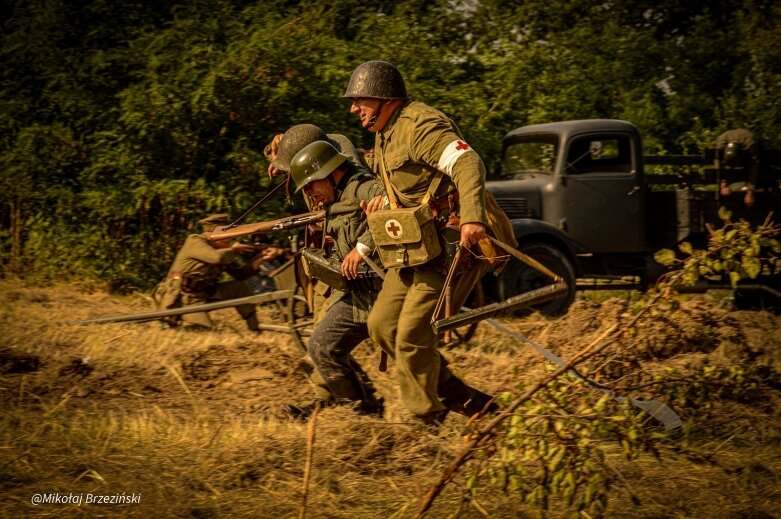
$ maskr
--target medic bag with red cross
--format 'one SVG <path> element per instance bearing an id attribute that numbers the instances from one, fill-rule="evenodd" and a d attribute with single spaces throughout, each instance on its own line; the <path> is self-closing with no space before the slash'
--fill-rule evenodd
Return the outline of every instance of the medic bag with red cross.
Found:
<path id="1" fill-rule="evenodd" d="M 398 207 L 395 194 L 385 171 L 383 161 L 380 159 L 381 171 L 391 208 L 377 211 L 368 216 L 368 224 L 380 259 L 386 268 L 396 268 L 421 265 L 437 257 L 442 252 L 435 223 L 435 216 L 429 202 L 441 181 L 443 173 L 438 171 L 423 199 L 421 205 L 407 208 Z"/>

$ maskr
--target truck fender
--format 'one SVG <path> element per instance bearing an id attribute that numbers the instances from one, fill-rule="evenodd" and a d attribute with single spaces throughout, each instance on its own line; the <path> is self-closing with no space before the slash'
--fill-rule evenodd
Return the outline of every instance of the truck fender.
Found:
<path id="1" fill-rule="evenodd" d="M 567 256 L 575 269 L 576 275 L 580 275 L 581 269 L 574 249 L 567 235 L 562 231 L 556 227 L 544 221 L 532 219 L 517 219 L 511 221 L 514 234 L 519 244 L 535 241 L 546 243 L 558 249 Z"/>
<path id="2" fill-rule="evenodd" d="M 566 294 L 549 302 L 513 312 L 518 316 L 526 315 L 533 310 L 537 310 L 546 315 L 556 316 L 564 314 L 574 298 L 576 290 L 575 280 L 578 272 L 576 257 L 566 235 L 554 226 L 538 220 L 519 219 L 511 221 L 514 233 L 519 243 L 518 250 L 528 255 L 563 277 L 569 288 Z M 547 277 L 515 259 L 511 258 L 502 270 L 494 275 L 484 277 L 482 283 L 483 291 L 488 298 L 498 301 L 503 301 L 518 294 L 553 283 Z"/>

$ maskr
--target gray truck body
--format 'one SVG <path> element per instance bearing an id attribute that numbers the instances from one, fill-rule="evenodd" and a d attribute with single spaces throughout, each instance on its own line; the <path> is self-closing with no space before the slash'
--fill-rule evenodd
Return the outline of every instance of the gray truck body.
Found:
<path id="1" fill-rule="evenodd" d="M 641 136 L 636 126 L 626 121 L 597 119 L 548 123 L 517 128 L 504 136 L 501 162 L 495 176 L 501 179 L 487 182 L 487 187 L 512 221 L 521 248 L 542 255 L 538 259 L 561 274 L 571 270 L 583 288 L 586 281 L 601 280 L 595 287 L 612 288 L 603 281 L 621 282 L 635 288 L 646 288 L 666 270 L 653 260 L 653 254 L 661 248 L 673 248 L 684 240 L 699 246 L 706 244 L 706 223 L 721 227 L 718 211 L 722 205 L 732 211 L 734 219 L 743 218 L 756 224 L 764 221 L 770 211 L 781 209 L 781 191 L 772 170 L 764 175 L 764 184 L 757 187 L 754 206 L 745 206 L 738 181 L 746 175 L 739 168 L 727 169 L 718 166 L 718 150 L 705 150 L 702 156 L 666 157 L 643 157 Z M 511 265 L 492 289 L 495 297 L 501 299 L 546 283 L 518 265 Z M 644 161 L 656 164 L 684 165 L 676 175 L 645 175 Z M 562 313 L 574 297 L 574 289 L 567 296 L 545 308 L 550 314 Z M 721 197 L 716 187 L 720 178 L 725 178 L 737 190 L 730 197 Z"/>

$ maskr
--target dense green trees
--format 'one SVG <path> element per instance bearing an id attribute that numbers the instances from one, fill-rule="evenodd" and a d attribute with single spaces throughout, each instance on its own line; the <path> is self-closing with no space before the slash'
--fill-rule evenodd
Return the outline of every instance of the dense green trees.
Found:
<path id="1" fill-rule="evenodd" d="M 406 76 L 411 94 L 449 113 L 491 166 L 503 132 L 525 124 L 569 118 L 612 117 L 629 119 L 640 126 L 650 147 L 671 152 L 695 149 L 728 127 L 747 126 L 776 147 L 781 139 L 781 9 L 776 2 L 720 0 L 706 3 L 529 0 L 514 2 L 450 0 L 385 2 L 268 0 L 116 1 L 18 0 L 3 26 L 0 79 L 0 173 L 3 194 L 0 212 L 0 262 L 4 271 L 61 278 L 88 276 L 106 280 L 119 287 L 147 288 L 161 276 L 192 223 L 211 210 L 238 214 L 269 188 L 262 148 L 274 134 L 300 122 L 312 122 L 331 132 L 345 133 L 362 146 L 371 145 L 371 136 L 358 127 L 341 96 L 353 67 L 369 58 L 393 61 Z M 287 210 L 281 198 L 263 205 L 254 219 Z"/>

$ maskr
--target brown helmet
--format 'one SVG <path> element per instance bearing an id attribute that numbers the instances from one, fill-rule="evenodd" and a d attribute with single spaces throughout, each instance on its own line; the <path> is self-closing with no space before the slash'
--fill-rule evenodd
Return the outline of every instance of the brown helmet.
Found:
<path id="1" fill-rule="evenodd" d="M 361 64 L 353 71 L 346 91 L 343 97 L 348 98 L 357 98 L 364 97 L 382 99 L 408 99 L 406 87 L 400 72 L 393 64 L 384 61 L 374 60 Z"/>
<path id="2" fill-rule="evenodd" d="M 310 143 L 318 141 L 330 141 L 324 131 L 315 125 L 309 124 L 299 124 L 291 127 L 284 133 L 280 141 L 276 158 L 272 160 L 271 165 L 276 168 L 283 171 L 289 171 L 293 157 L 302 149 Z"/>

